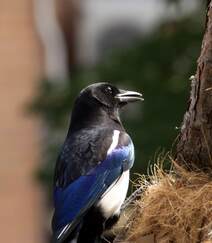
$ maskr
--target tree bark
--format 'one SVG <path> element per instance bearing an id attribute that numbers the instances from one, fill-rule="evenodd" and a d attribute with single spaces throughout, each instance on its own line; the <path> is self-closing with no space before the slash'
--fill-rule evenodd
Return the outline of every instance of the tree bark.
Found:
<path id="1" fill-rule="evenodd" d="M 200 169 L 206 171 L 212 171 L 212 1 L 209 1 L 207 12 L 206 23 L 206 28 L 203 40 L 201 49 L 201 53 L 197 63 L 197 70 L 195 75 L 192 79 L 191 88 L 190 100 L 188 109 L 185 114 L 179 138 L 176 149 L 177 153 L 176 160 L 178 164 L 185 166 L 190 169 Z"/>

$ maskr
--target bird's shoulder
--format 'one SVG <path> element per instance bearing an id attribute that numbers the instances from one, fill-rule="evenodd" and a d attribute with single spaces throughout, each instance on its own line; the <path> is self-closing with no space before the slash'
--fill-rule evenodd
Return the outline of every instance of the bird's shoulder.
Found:
<path id="1" fill-rule="evenodd" d="M 104 127 L 99 128 L 85 129 L 75 133 L 68 137 L 67 138 L 63 146 L 60 154 L 58 158 L 56 166 L 54 183 L 60 186 L 65 187 L 80 176 L 85 175 L 98 164 L 105 159 L 110 151 L 116 147 L 120 147 L 125 146 L 131 143 L 131 139 L 129 135 L 124 131 L 115 130 L 110 128 Z"/>

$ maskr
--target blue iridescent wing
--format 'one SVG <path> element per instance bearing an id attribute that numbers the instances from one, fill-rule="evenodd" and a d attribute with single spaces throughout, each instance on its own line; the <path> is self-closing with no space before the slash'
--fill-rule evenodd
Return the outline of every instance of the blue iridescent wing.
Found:
<path id="1" fill-rule="evenodd" d="M 125 133 L 121 132 L 119 135 L 119 140 L 115 147 L 111 146 L 108 150 L 106 158 L 102 161 L 94 168 L 88 171 L 86 175 L 81 176 L 65 188 L 55 187 L 54 195 L 55 203 L 55 213 L 53 219 L 53 229 L 55 233 L 55 237 L 61 242 L 67 234 L 67 232 L 71 232 L 80 222 L 80 221 L 83 216 L 91 206 L 95 204 L 113 182 L 121 175 L 123 171 L 129 170 L 132 166 L 134 161 L 134 149 L 133 144 L 129 136 Z"/>

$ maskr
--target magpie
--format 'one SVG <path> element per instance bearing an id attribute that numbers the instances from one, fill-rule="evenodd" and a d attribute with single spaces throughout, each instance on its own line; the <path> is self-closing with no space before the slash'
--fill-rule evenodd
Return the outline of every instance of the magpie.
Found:
<path id="1" fill-rule="evenodd" d="M 52 221 L 53 235 L 53 242 L 64 243 L 97 243 L 102 242 L 102 235 L 105 230 L 110 228 L 118 221 L 121 207 L 125 199 L 128 190 L 129 178 L 129 171 L 134 162 L 134 146 L 130 137 L 126 132 L 121 122 L 119 115 L 119 110 L 128 103 L 143 100 L 142 95 L 137 92 L 122 90 L 108 83 L 95 83 L 82 90 L 76 99 L 72 111 L 70 126 L 63 146 L 56 163 L 54 179 L 54 213 Z"/>

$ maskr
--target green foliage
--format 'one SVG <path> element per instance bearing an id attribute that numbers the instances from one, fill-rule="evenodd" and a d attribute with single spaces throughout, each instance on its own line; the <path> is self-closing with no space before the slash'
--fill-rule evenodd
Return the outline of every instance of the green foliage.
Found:
<path id="1" fill-rule="evenodd" d="M 175 22 L 165 23 L 156 31 L 129 49 L 119 50 L 114 53 L 110 56 L 101 64 L 91 70 L 79 70 L 72 75 L 71 81 L 53 83 L 48 81 L 42 81 L 41 86 L 38 91 L 38 95 L 33 105 L 33 110 L 40 113 L 46 124 L 48 131 L 44 141 L 44 154 L 49 156 L 44 156 L 44 165 L 40 172 L 41 178 L 49 183 L 59 149 L 64 139 L 65 133 L 68 127 L 70 113 L 74 98 L 82 88 L 91 83 L 98 81 L 108 81 L 121 87 L 139 91 L 143 93 L 145 100 L 142 104 L 131 105 L 122 112 L 122 118 L 124 125 L 134 141 L 136 153 L 136 160 L 134 168 L 134 172 L 145 173 L 149 159 L 153 160 L 155 153 L 158 149 L 169 150 L 179 131 L 175 128 L 180 126 L 186 107 L 190 84 L 189 77 L 195 73 L 196 62 L 200 49 L 202 34 L 200 30 L 200 22 L 194 17 L 190 17 Z"/>

